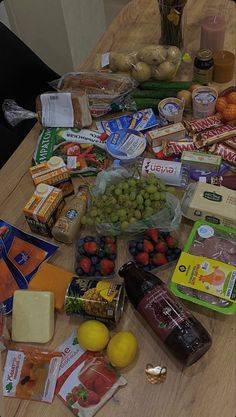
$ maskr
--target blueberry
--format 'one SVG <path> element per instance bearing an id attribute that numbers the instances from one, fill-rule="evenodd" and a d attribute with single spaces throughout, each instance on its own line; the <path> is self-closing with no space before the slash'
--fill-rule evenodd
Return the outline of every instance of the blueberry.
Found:
<path id="1" fill-rule="evenodd" d="M 99 259 L 103 259 L 105 256 L 105 252 L 102 250 L 100 250 L 98 254 Z"/>
<path id="2" fill-rule="evenodd" d="M 79 254 L 81 255 L 85 255 L 86 253 L 83 247 L 80 247 L 79 250 Z"/>
<path id="3" fill-rule="evenodd" d="M 136 248 L 138 251 L 142 251 L 143 249 L 143 243 L 142 242 L 138 242 L 136 246 Z"/>
<path id="4" fill-rule="evenodd" d="M 84 273 L 82 269 L 78 267 L 78 268 L 75 269 L 76 274 L 79 276 L 85 275 L 84 274 Z"/>
<path id="5" fill-rule="evenodd" d="M 181 248 L 175 248 L 173 252 L 177 255 L 180 255 L 181 251 L 182 251 Z"/>
<path id="6" fill-rule="evenodd" d="M 150 269 L 149 265 L 145 265 L 144 267 L 143 265 L 143 270 L 147 271 L 151 270 Z"/>
<path id="7" fill-rule="evenodd" d="M 93 275 L 91 276 L 95 275 L 96 271 L 96 266 L 94 265 L 92 265 L 90 271 L 90 275 Z"/>
<path id="8" fill-rule="evenodd" d="M 81 259 L 81 257 L 79 253 L 76 257 L 76 262 L 79 263 Z"/>
<path id="9" fill-rule="evenodd" d="M 137 252 L 136 247 L 133 247 L 129 249 L 130 254 L 135 255 L 136 255 Z"/>
<path id="10" fill-rule="evenodd" d="M 79 239 L 76 243 L 76 246 L 79 248 L 83 246 L 84 244 L 84 240 L 83 239 Z"/>
<path id="11" fill-rule="evenodd" d="M 168 262 L 171 262 L 172 260 L 172 255 L 167 256 L 169 255 L 166 256 Z"/>
<path id="12" fill-rule="evenodd" d="M 172 249 L 168 249 L 166 252 L 167 257 L 168 256 L 171 256 L 173 252 L 172 253 Z"/>
<path id="13" fill-rule="evenodd" d="M 132 241 L 130 241 L 129 245 L 129 249 L 130 248 L 136 247 L 136 241 L 134 240 Z"/>
<path id="14" fill-rule="evenodd" d="M 95 271 L 94 275 L 97 276 L 101 276 L 101 273 L 99 269 L 95 269 Z"/>
<path id="15" fill-rule="evenodd" d="M 98 256 L 91 256 L 91 258 L 90 258 L 93 265 L 96 265 L 99 261 L 99 260 Z"/>
<path id="16" fill-rule="evenodd" d="M 84 239 L 84 242 L 87 242 L 94 241 L 94 237 L 90 236 L 86 236 Z"/>
<path id="17" fill-rule="evenodd" d="M 113 261 L 116 260 L 116 254 L 107 254 L 107 257 L 108 259 Z"/>
<path id="18" fill-rule="evenodd" d="M 161 232 L 161 236 L 165 239 L 166 237 L 170 236 L 170 233 L 168 232 Z"/>

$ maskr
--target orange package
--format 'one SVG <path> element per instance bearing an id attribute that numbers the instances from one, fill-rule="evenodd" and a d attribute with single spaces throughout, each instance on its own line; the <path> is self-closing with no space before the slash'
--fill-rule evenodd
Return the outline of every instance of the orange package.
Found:
<path id="1" fill-rule="evenodd" d="M 18 347 L 15 350 L 8 350 L 6 361 L 3 374 L 3 396 L 14 397 L 25 399 L 42 401 L 51 403 L 53 399 L 54 395 L 57 378 L 62 358 L 62 353 L 58 352 L 41 351 L 38 349 Z M 11 347 L 14 349 L 14 343 Z"/>
<path id="2" fill-rule="evenodd" d="M 2 302 L 9 298 L 13 295 L 14 291 L 19 289 L 19 287 L 16 282 L 7 265 L 3 259 L 0 259 L 0 270 L 1 274 L 0 285 L 0 302 Z"/>
<path id="3" fill-rule="evenodd" d="M 50 291 L 54 293 L 55 307 L 58 311 L 62 312 L 64 308 L 65 297 L 66 291 L 74 275 L 73 273 L 45 262 L 41 266 L 30 282 L 29 285 L 29 289 L 32 290 Z"/>
<path id="4" fill-rule="evenodd" d="M 17 237 L 14 237 L 10 248 L 8 252 L 8 257 L 18 270 L 25 276 L 33 272 L 40 264 L 46 258 L 47 252 L 24 240 Z"/>

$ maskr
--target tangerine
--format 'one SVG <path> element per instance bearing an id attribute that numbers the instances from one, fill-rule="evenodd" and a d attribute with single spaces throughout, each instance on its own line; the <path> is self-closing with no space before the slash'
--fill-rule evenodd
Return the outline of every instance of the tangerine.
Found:
<path id="1" fill-rule="evenodd" d="M 228 104 L 227 101 L 226 97 L 219 97 L 216 102 L 216 111 L 222 113 L 224 111 Z"/>
<path id="2" fill-rule="evenodd" d="M 227 121 L 231 121 L 236 120 L 236 104 L 228 104 L 226 108 L 224 109 L 222 114 L 224 119 Z"/>
<path id="3" fill-rule="evenodd" d="M 230 93 L 227 95 L 227 102 L 231 104 L 236 104 L 236 91 L 234 91 Z"/>

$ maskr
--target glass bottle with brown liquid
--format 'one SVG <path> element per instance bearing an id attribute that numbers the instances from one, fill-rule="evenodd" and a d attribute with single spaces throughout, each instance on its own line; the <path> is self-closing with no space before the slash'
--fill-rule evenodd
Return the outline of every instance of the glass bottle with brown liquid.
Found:
<path id="1" fill-rule="evenodd" d="M 128 262 L 121 267 L 118 274 L 124 278 L 126 291 L 130 301 L 148 323 L 155 333 L 164 343 L 173 355 L 187 367 L 197 361 L 210 347 L 212 342 L 209 334 L 201 324 L 169 290 L 165 284 L 157 277 L 151 273 L 140 269 L 132 262 Z"/>

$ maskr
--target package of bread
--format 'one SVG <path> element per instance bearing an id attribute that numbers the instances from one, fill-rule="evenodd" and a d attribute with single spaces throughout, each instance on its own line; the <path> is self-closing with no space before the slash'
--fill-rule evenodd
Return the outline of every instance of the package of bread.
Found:
<path id="1" fill-rule="evenodd" d="M 84 91 L 77 91 L 75 92 L 47 92 L 42 94 L 37 97 L 36 102 L 36 111 L 38 115 L 40 123 L 45 127 L 75 127 L 81 129 L 81 128 L 90 126 L 92 122 L 92 118 L 90 113 L 89 106 L 88 97 Z"/>

